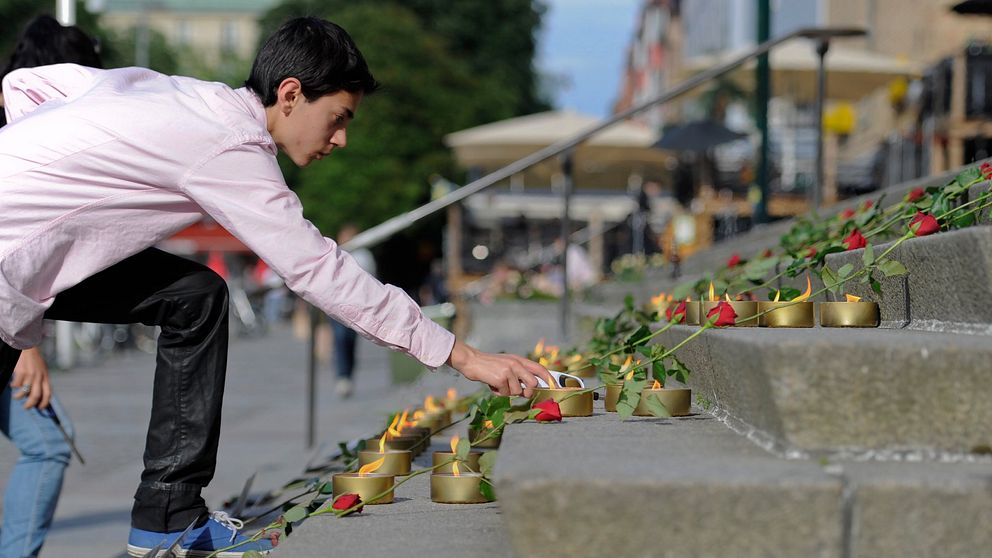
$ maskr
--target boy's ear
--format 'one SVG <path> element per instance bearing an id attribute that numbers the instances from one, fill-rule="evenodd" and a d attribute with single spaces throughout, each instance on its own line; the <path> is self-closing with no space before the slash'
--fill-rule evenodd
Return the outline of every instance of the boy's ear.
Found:
<path id="1" fill-rule="evenodd" d="M 285 115 L 289 115 L 294 107 L 303 99 L 302 87 L 300 81 L 296 78 L 290 77 L 283 80 L 280 84 L 277 90 L 277 103 L 279 104 L 281 112 Z"/>

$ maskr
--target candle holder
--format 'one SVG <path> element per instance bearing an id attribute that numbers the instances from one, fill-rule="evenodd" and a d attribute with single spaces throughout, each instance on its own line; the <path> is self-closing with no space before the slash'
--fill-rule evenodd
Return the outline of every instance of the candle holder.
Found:
<path id="1" fill-rule="evenodd" d="M 645 398 L 649 396 L 657 397 L 673 417 L 689 415 L 691 406 L 691 388 L 665 388 L 653 389 L 649 387 L 642 390 L 639 402 L 635 409 L 633 414 L 637 416 L 653 416 L 646 405 Z"/>
<path id="2" fill-rule="evenodd" d="M 434 470 L 432 474 L 448 474 L 452 473 L 453 468 L 451 463 L 441 466 L 440 465 L 454 459 L 456 453 L 448 451 L 434 451 L 432 465 L 439 468 Z M 476 473 L 481 471 L 479 460 L 484 453 L 480 451 L 470 451 L 466 461 L 458 463 L 461 472 L 466 471 Z"/>
<path id="3" fill-rule="evenodd" d="M 502 430 L 499 434 L 485 440 L 477 445 L 472 446 L 482 449 L 496 449 L 500 447 L 502 435 Z M 471 444 L 475 444 L 476 441 L 486 436 L 491 431 L 486 429 L 480 430 L 472 428 L 468 428 L 468 439 Z"/>
<path id="4" fill-rule="evenodd" d="M 759 326 L 777 328 L 810 328 L 815 326 L 814 303 L 810 302 L 800 302 L 760 301 L 758 305 L 758 313 L 769 311 L 769 313 L 759 316 Z"/>
<path id="5" fill-rule="evenodd" d="M 400 476 L 404 476 L 409 474 L 411 470 L 411 465 L 413 456 L 411 451 L 405 450 L 387 450 L 383 453 L 372 450 L 363 450 L 359 452 L 359 465 L 363 466 L 376 461 L 381 458 L 384 458 L 384 462 L 375 472 L 379 474 Z"/>
<path id="6" fill-rule="evenodd" d="M 591 416 L 593 411 L 593 401 L 594 399 L 592 391 L 577 393 L 583 390 L 583 388 L 568 387 L 555 389 L 547 388 L 533 388 L 534 396 L 533 403 L 539 403 L 548 400 L 553 400 L 559 403 L 562 417 L 580 417 Z"/>
<path id="7" fill-rule="evenodd" d="M 592 378 L 596 377 L 596 366 L 588 362 L 586 365 L 576 369 L 567 369 L 566 372 L 573 375 L 583 378 Z"/>
<path id="8" fill-rule="evenodd" d="M 701 305 L 700 301 L 691 301 L 686 303 L 686 308 L 685 321 L 686 325 L 700 325 L 700 309 Z"/>
<path id="9" fill-rule="evenodd" d="M 431 474 L 430 485 L 431 497 L 432 501 L 437 503 L 456 504 L 486 503 L 492 501 L 481 494 L 482 473 L 462 473 L 458 475 L 450 474 Z"/>
<path id="10" fill-rule="evenodd" d="M 874 302 L 821 302 L 820 307 L 820 327 L 842 327 L 871 328 L 878 327 L 880 317 L 878 304 Z"/>
<path id="11" fill-rule="evenodd" d="M 623 387 L 622 383 L 618 384 L 606 384 L 606 389 L 604 401 L 604 407 L 607 412 L 617 412 L 617 405 L 619 397 Z"/>
<path id="12" fill-rule="evenodd" d="M 388 438 L 385 442 L 385 449 L 390 450 L 401 450 L 411 451 L 416 455 L 422 452 L 425 444 L 419 443 L 424 439 L 419 436 L 400 436 L 398 437 Z M 365 448 L 369 451 L 378 451 L 379 438 L 371 438 L 366 440 Z"/>
<path id="13" fill-rule="evenodd" d="M 418 426 L 409 426 L 404 428 L 401 432 L 401 436 L 408 436 L 417 437 L 421 439 L 430 438 L 432 435 L 432 431 L 430 428 Z"/>
<path id="14" fill-rule="evenodd" d="M 374 473 L 363 475 L 356 473 L 340 473 L 332 475 L 332 493 L 334 498 L 344 494 L 354 493 L 359 495 L 364 504 L 389 504 L 393 502 L 393 492 L 388 493 L 375 501 L 371 501 L 371 499 L 394 486 L 394 476 Z"/>
<path id="15" fill-rule="evenodd" d="M 728 302 L 736 313 L 738 319 L 754 316 L 758 313 L 758 303 L 753 301 L 731 301 Z M 707 314 L 719 305 L 721 301 L 705 301 L 700 303 L 699 318 L 701 324 L 708 319 Z M 734 327 L 757 327 L 759 323 L 758 317 L 741 322 L 737 322 Z"/>
<path id="16" fill-rule="evenodd" d="M 432 429 L 432 431 L 436 431 L 446 427 L 451 424 L 451 411 L 446 409 L 425 412 L 424 416 L 418 420 L 418 426 L 427 427 Z"/>

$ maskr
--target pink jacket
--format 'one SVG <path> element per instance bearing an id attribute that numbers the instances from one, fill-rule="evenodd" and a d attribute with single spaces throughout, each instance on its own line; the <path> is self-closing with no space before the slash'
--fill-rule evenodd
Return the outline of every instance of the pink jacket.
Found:
<path id="1" fill-rule="evenodd" d="M 18 349 L 40 343 L 43 314 L 58 293 L 209 215 L 247 245 L 285 279 L 290 288 L 323 311 L 367 337 L 408 354 L 433 368 L 447 360 L 454 342 L 453 335 L 422 315 L 419 308 L 400 288 L 382 284 L 362 270 L 351 257 L 304 219 L 298 197 L 287 188 L 276 160 L 277 148 L 267 130 L 263 106 L 251 91 L 180 77 L 171 77 L 140 68 L 99 70 L 63 64 L 15 71 L 3 80 L 4 103 L 10 125 L 0 130 L 0 339 Z"/>

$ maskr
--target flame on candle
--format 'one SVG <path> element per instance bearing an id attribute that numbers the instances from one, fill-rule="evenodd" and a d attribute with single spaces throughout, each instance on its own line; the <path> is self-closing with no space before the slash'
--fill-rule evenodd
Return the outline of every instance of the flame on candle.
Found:
<path id="1" fill-rule="evenodd" d="M 391 438 L 397 437 L 400 435 L 400 431 L 396 430 L 396 427 L 399 421 L 400 415 L 396 414 L 393 418 L 389 426 L 388 426 L 386 434 Z"/>
<path id="2" fill-rule="evenodd" d="M 649 389 L 654 390 L 658 390 L 662 389 L 662 386 L 660 382 L 656 379 L 655 379 L 651 388 Z"/>
<path id="3" fill-rule="evenodd" d="M 424 407 L 427 412 L 433 412 L 438 410 L 441 408 L 435 401 L 432 395 L 428 395 L 424 401 Z"/>
<path id="4" fill-rule="evenodd" d="M 650 302 L 651 306 L 659 309 L 662 303 L 666 302 L 666 295 L 664 292 L 660 292 L 658 295 L 651 297 Z"/>
<path id="5" fill-rule="evenodd" d="M 781 294 L 781 290 L 776 291 L 775 299 L 772 301 L 774 302 L 778 302 L 780 299 Z"/>
<path id="6" fill-rule="evenodd" d="M 559 347 L 555 346 L 549 346 L 547 348 L 549 352 L 549 361 L 554 362 L 557 357 L 559 353 Z"/>
<path id="7" fill-rule="evenodd" d="M 709 301 L 713 302 L 719 300 L 717 296 L 716 298 L 715 292 L 714 285 L 711 281 L 709 287 Z"/>
<path id="8" fill-rule="evenodd" d="M 483 424 L 483 428 L 486 429 L 490 429 L 494 428 L 494 423 L 490 420 L 485 420 Z"/>
<path id="9" fill-rule="evenodd" d="M 549 379 L 549 386 L 548 384 L 549 389 L 557 389 L 561 386 L 558 385 L 556 380 L 552 374 Z"/>
<path id="10" fill-rule="evenodd" d="M 845 294 L 846 300 L 846 302 L 859 302 L 861 299 L 861 297 L 849 294 Z"/>
<path id="11" fill-rule="evenodd" d="M 538 358 L 538 363 L 542 366 L 546 368 L 550 366 L 550 365 L 549 361 L 544 357 L 542 356 Z"/>
<path id="12" fill-rule="evenodd" d="M 575 354 L 566 361 L 566 364 L 570 365 L 579 363 L 582 359 L 583 358 L 581 354 Z"/>
<path id="13" fill-rule="evenodd" d="M 807 284 L 807 288 L 803 294 L 798 297 L 793 300 L 799 302 L 804 302 L 809 299 L 812 293 L 811 281 L 808 273 L 806 274 Z"/>
<path id="14" fill-rule="evenodd" d="M 379 449 L 379 453 L 384 453 L 385 451 L 385 445 L 387 434 L 388 433 L 382 433 L 384 434 L 380 437 L 378 445 Z"/>
<path id="15" fill-rule="evenodd" d="M 446 399 L 450 401 L 454 401 L 457 399 L 458 395 L 457 390 L 454 388 L 449 388 L 447 391 L 446 395 Z"/>
<path id="16" fill-rule="evenodd" d="M 628 355 L 628 356 L 621 368 L 621 372 L 627 369 L 631 364 L 633 359 L 632 355 Z M 632 367 L 625 377 L 625 381 L 629 381 L 633 379 L 634 371 Z"/>
<path id="17" fill-rule="evenodd" d="M 422 410 L 415 410 L 413 416 L 415 425 L 418 422 L 425 416 L 425 412 Z"/>
<path id="18" fill-rule="evenodd" d="M 541 338 L 537 343 L 534 348 L 534 354 L 538 356 L 544 354 L 545 338 Z"/>
<path id="19" fill-rule="evenodd" d="M 372 473 L 379 469 L 383 465 L 385 460 L 385 456 L 380 458 L 361 467 L 358 472 L 359 476 L 362 477 Z"/>
<path id="20" fill-rule="evenodd" d="M 726 302 L 730 302 L 732 301 L 730 297 L 729 298 L 729 293 L 725 293 L 725 298 Z"/>
<path id="21" fill-rule="evenodd" d="M 411 424 L 407 420 L 409 413 L 409 409 L 404 409 L 403 413 L 400 416 L 397 426 L 396 431 L 397 429 L 398 434 L 402 435 L 403 429 Z"/>
<path id="22" fill-rule="evenodd" d="M 452 453 L 457 454 L 457 447 L 459 440 L 459 436 L 455 434 L 450 441 L 450 445 Z M 454 476 L 460 476 L 457 460 L 452 463 L 452 472 Z"/>
<path id="23" fill-rule="evenodd" d="M 692 302 L 692 298 L 691 296 L 687 296 L 685 302 Z"/>

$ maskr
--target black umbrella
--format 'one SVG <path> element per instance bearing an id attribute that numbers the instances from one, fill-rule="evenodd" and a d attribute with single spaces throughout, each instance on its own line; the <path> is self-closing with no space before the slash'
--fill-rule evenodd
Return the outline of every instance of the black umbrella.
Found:
<path id="1" fill-rule="evenodd" d="M 951 11 L 961 14 L 968 15 L 992 15 L 992 0 L 966 0 L 951 7 Z"/>
<path id="2" fill-rule="evenodd" d="M 718 123 L 710 120 L 701 120 L 671 127 L 664 131 L 661 138 L 652 146 L 661 150 L 703 152 L 722 144 L 747 137 L 746 134 L 733 131 Z"/>

